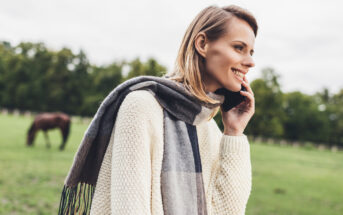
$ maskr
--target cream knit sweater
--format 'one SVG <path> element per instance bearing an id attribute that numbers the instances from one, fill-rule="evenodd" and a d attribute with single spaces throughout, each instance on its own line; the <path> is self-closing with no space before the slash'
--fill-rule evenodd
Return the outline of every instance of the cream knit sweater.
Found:
<path id="1" fill-rule="evenodd" d="M 91 214 L 96 215 L 116 214 L 121 215 L 163 215 L 160 178 L 163 154 L 163 109 L 152 94 L 144 90 L 137 90 L 128 94 L 121 105 L 112 134 L 100 171 L 91 208 Z M 222 134 L 215 121 L 211 119 L 196 126 L 200 151 L 208 214 L 243 215 L 251 190 L 251 168 L 249 143 L 246 136 L 228 136 Z"/>

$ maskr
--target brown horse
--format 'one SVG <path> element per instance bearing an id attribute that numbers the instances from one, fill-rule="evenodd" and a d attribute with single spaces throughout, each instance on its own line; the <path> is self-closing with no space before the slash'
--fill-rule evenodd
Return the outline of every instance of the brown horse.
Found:
<path id="1" fill-rule="evenodd" d="M 63 137 L 63 140 L 60 146 L 60 150 L 63 150 L 65 146 L 69 134 L 70 126 L 70 118 L 67 114 L 61 113 L 41 113 L 36 116 L 31 126 L 28 131 L 27 136 L 27 144 L 28 146 L 32 146 L 34 142 L 35 136 L 38 131 L 41 130 L 45 133 L 44 134 L 46 141 L 47 146 L 49 149 L 51 145 L 47 134 L 47 130 L 58 128 L 60 129 Z"/>

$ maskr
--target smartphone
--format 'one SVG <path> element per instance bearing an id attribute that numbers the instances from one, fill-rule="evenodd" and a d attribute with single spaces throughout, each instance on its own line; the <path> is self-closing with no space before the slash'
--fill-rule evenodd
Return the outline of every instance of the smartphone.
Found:
<path id="1" fill-rule="evenodd" d="M 218 89 L 214 92 L 215 94 L 224 95 L 225 98 L 223 104 L 221 105 L 223 110 L 223 111 L 227 112 L 228 111 L 234 107 L 238 105 L 242 102 L 245 101 L 246 97 L 241 95 L 239 91 L 238 92 L 234 92 L 229 90 L 225 88 L 221 88 L 219 89 Z M 241 89 L 242 91 L 246 91 L 246 89 L 245 87 L 241 85 Z"/>

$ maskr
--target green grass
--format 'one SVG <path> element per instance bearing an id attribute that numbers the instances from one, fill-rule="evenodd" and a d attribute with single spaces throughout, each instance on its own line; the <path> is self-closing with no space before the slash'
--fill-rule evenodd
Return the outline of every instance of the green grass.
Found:
<path id="1" fill-rule="evenodd" d="M 251 144 L 251 155 L 253 171 L 253 189 L 247 206 L 246 215 L 343 215 L 343 152 L 333 153 L 329 151 L 320 151 L 294 147 L 257 144 Z M 72 162 L 73 158 L 87 125 L 81 123 L 73 122 L 71 129 L 71 135 L 64 152 L 58 150 L 61 140 L 58 130 L 50 131 L 49 136 L 53 146 L 49 149 L 46 148 L 43 134 L 39 132 L 34 147 L 25 147 L 25 140 L 26 132 L 32 119 L 27 117 L 17 116 L 8 116 L 0 115 L 0 214 L 56 214 L 63 182 Z"/>
<path id="2" fill-rule="evenodd" d="M 64 179 L 71 165 L 73 157 L 80 142 L 87 125 L 81 124 L 73 123 L 71 129 L 71 134 L 67 143 L 65 151 L 61 152 L 58 148 L 62 140 L 59 130 L 54 130 L 48 133 L 51 143 L 51 148 L 47 150 L 43 133 L 39 132 L 33 147 L 25 147 L 26 132 L 32 120 L 32 118 L 16 116 L 6 116 L 0 115 L 0 210 L 0 214 L 57 214 L 58 205 L 61 191 Z"/>
<path id="3" fill-rule="evenodd" d="M 333 153 L 330 151 L 307 150 L 303 148 L 295 148 L 288 146 L 283 147 L 259 144 L 254 144 L 251 148 L 251 154 L 253 173 L 253 187 L 247 208 L 247 214 L 280 215 L 342 215 L 343 211 L 343 152 Z"/>

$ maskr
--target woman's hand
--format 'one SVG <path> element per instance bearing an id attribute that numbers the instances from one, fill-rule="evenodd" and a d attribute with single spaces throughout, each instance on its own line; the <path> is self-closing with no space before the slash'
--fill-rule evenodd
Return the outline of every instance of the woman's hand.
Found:
<path id="1" fill-rule="evenodd" d="M 255 103 L 254 94 L 252 90 L 246 77 L 247 76 L 244 76 L 243 80 L 243 86 L 247 89 L 246 93 L 245 91 L 240 91 L 240 94 L 246 97 L 245 101 L 242 102 L 238 105 L 227 112 L 224 112 L 221 107 L 222 120 L 224 125 L 224 133 L 225 135 L 236 136 L 243 135 L 244 130 L 255 111 Z"/>

